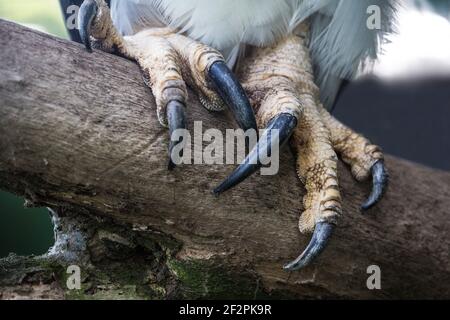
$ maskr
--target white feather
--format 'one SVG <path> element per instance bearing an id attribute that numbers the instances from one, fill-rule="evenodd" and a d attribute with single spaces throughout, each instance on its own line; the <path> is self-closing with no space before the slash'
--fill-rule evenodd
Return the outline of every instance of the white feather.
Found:
<path id="1" fill-rule="evenodd" d="M 132 34 L 144 28 L 168 25 L 177 29 L 192 38 L 214 47 L 228 57 L 230 64 L 234 64 L 240 54 L 240 49 L 245 45 L 264 46 L 272 43 L 294 31 L 299 24 L 308 19 L 311 25 L 311 34 L 310 49 L 316 72 L 316 80 L 321 89 L 323 103 L 329 106 L 332 104 L 342 79 L 352 79 L 356 74 L 358 69 L 368 58 L 375 59 L 381 38 L 390 28 L 394 13 L 393 0 L 224 0 L 112 0 L 112 14 L 114 22 L 123 34 Z M 368 18 L 367 7 L 375 4 L 381 9 L 382 29 L 370 31 L 366 24 Z"/>
<path id="2" fill-rule="evenodd" d="M 395 7 L 392 0 L 342 0 L 338 1 L 329 1 L 328 5 L 318 10 L 311 18 L 311 32 L 310 52 L 315 66 L 316 80 L 321 90 L 322 102 L 329 107 L 333 104 L 342 79 L 352 79 L 357 76 L 359 70 L 370 67 L 370 62 L 375 60 L 382 44 L 385 39 L 385 35 L 393 31 Z M 366 10 L 375 4 L 380 10 L 380 29 L 369 29 L 367 22 L 371 13 Z"/>

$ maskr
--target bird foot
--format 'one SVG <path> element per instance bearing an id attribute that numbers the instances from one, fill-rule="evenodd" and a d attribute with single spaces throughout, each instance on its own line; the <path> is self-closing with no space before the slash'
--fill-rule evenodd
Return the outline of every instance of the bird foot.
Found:
<path id="1" fill-rule="evenodd" d="M 245 129 L 268 128 L 245 160 L 214 192 L 219 194 L 231 188 L 259 169 L 262 164 L 259 160 L 263 156 L 271 154 L 275 139 L 280 146 L 290 140 L 297 157 L 297 172 L 307 191 L 303 199 L 304 211 L 300 218 L 299 227 L 302 232 L 315 230 L 310 243 L 299 257 L 285 266 L 285 270 L 297 270 L 310 264 L 325 248 L 342 212 L 342 202 L 339 190 L 337 168 L 338 154 L 350 166 L 356 179 L 362 181 L 372 175 L 374 189 L 362 209 L 371 208 L 381 197 L 387 184 L 387 176 L 384 166 L 381 150 L 333 118 L 321 105 L 318 88 L 314 82 L 313 69 L 307 46 L 307 29 L 288 37 L 271 47 L 256 48 L 242 61 L 239 73 L 243 87 L 226 65 L 220 53 L 209 47 L 184 36 L 169 28 L 146 29 L 132 36 L 121 36 L 113 24 L 105 0 L 85 0 L 80 9 L 80 34 L 88 50 L 97 47 L 107 51 L 115 51 L 138 62 L 145 75 L 156 99 L 158 119 L 162 125 L 168 126 L 171 134 L 176 130 L 186 128 L 185 116 L 188 84 L 198 95 L 203 105 L 210 110 L 221 110 L 225 104 L 231 109 L 239 126 Z M 174 147 L 182 141 L 171 141 L 169 148 L 170 157 Z M 168 168 L 174 168 L 174 163 L 170 159 Z M 275 128 L 279 134 L 271 134 Z"/>
<path id="2" fill-rule="evenodd" d="M 240 79 L 249 97 L 256 114 L 256 119 L 259 127 L 280 128 L 280 143 L 289 140 L 296 154 L 297 172 L 307 191 L 303 199 L 304 211 L 300 217 L 299 228 L 301 232 L 314 231 L 311 241 L 303 253 L 296 259 L 284 267 L 287 271 L 297 270 L 310 264 L 325 248 L 342 212 L 342 202 L 339 189 L 337 166 L 339 152 L 343 160 L 351 166 L 354 177 L 361 181 L 373 175 L 373 192 L 362 208 L 370 208 L 381 198 L 388 179 L 384 168 L 381 150 L 336 120 L 322 107 L 319 97 L 319 89 L 314 83 L 312 64 L 306 44 L 307 35 L 291 35 L 273 47 L 255 48 L 242 63 L 239 71 Z M 219 193 L 231 188 L 257 170 L 257 166 L 248 164 L 258 157 L 258 151 L 267 149 L 266 137 L 262 136 L 258 144 L 245 160 L 215 191 Z"/>
<path id="3" fill-rule="evenodd" d="M 122 55 L 136 61 L 142 69 L 155 98 L 156 102 L 158 119 L 163 126 L 169 127 L 171 136 L 174 131 L 180 129 L 186 129 L 186 120 L 187 84 L 198 94 L 204 107 L 213 111 L 222 110 L 227 104 L 234 115 L 237 122 L 242 129 L 256 129 L 256 120 L 248 99 L 243 89 L 234 75 L 226 65 L 222 56 L 218 51 L 184 36 L 169 28 L 157 28 L 147 29 L 131 36 L 122 37 L 113 25 L 108 6 L 104 0 L 85 0 L 80 9 L 79 17 L 80 35 L 88 51 L 97 47 L 107 51 L 115 50 Z M 172 160 L 172 151 L 177 144 L 182 142 L 181 139 L 176 141 L 171 141 L 169 148 L 169 170 L 175 166 Z"/>

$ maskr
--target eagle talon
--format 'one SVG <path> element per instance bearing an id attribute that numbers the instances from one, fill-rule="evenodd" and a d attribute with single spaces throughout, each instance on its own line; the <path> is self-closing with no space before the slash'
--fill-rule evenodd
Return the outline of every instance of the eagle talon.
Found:
<path id="1" fill-rule="evenodd" d="M 216 61 L 211 66 L 209 70 L 209 77 L 215 85 L 218 93 L 231 110 L 240 128 L 241 128 L 245 131 L 249 129 L 257 130 L 255 115 L 245 92 L 241 85 L 232 72 L 228 67 L 224 61 Z"/>
<path id="2" fill-rule="evenodd" d="M 314 232 L 310 242 L 307 247 L 298 258 L 284 266 L 283 269 L 287 271 L 295 271 L 305 267 L 315 260 L 326 247 L 336 225 L 326 222 L 320 222 L 316 224 Z"/>
<path id="3" fill-rule="evenodd" d="M 85 0 L 82 4 L 79 10 L 78 20 L 80 37 L 86 48 L 87 52 L 92 52 L 91 33 L 91 29 L 93 21 L 97 14 L 98 10 L 98 6 L 95 0 Z"/>
<path id="4" fill-rule="evenodd" d="M 169 147 L 169 157 L 168 170 L 172 170 L 177 166 L 173 160 L 173 156 L 172 154 L 174 147 L 183 142 L 181 136 L 178 141 L 172 140 L 173 134 L 176 130 L 182 129 L 186 129 L 186 121 L 185 108 L 184 104 L 178 101 L 174 100 L 168 103 L 167 108 L 167 118 L 169 127 L 170 137 L 171 137 Z M 182 154 L 179 155 L 182 156 Z"/>
<path id="5" fill-rule="evenodd" d="M 162 125 L 168 125 L 171 137 L 174 130 L 186 128 L 185 103 L 187 99 L 186 81 L 194 85 L 194 89 L 197 89 L 206 100 L 204 106 L 211 110 L 221 109 L 223 101 L 228 105 L 240 127 L 245 130 L 257 128 L 255 116 L 252 108 L 244 90 L 235 76 L 225 63 L 221 54 L 217 51 L 205 45 L 198 43 L 167 28 L 159 28 L 144 30 L 132 36 L 122 36 L 114 24 L 107 3 L 103 0 L 85 0 L 79 10 L 79 16 L 80 36 L 88 51 L 92 52 L 92 39 L 96 40 L 102 49 L 109 52 L 115 47 L 122 56 L 136 60 L 145 72 L 144 80 L 151 89 L 156 99 L 158 118 Z M 174 169 L 176 165 L 171 153 L 177 145 L 182 142 L 180 137 L 178 141 L 170 141 L 169 152 L 170 159 L 168 165 L 169 170 Z M 184 68 L 192 71 L 183 73 Z"/>
<path id="6" fill-rule="evenodd" d="M 301 20 L 291 18 L 293 12 L 303 12 L 303 1 L 296 1 L 300 7 L 286 6 L 286 11 L 280 7 L 280 12 L 273 12 L 272 4 L 256 4 L 249 21 L 226 18 L 236 7 L 245 11 L 252 6 L 232 4 L 229 11 L 212 3 L 201 7 L 194 1 L 187 1 L 186 10 L 171 10 L 174 1 L 112 1 L 110 11 L 106 0 L 84 0 L 79 11 L 80 38 L 90 53 L 93 44 L 108 52 L 114 51 L 122 56 L 136 61 L 144 71 L 155 100 L 159 122 L 170 129 L 169 161 L 168 170 L 175 169 L 176 151 L 183 140 L 173 135 L 176 130 L 186 128 L 186 102 L 188 98 L 187 84 L 198 93 L 203 106 L 209 110 L 221 110 L 226 103 L 240 127 L 245 130 L 267 126 L 267 130 L 245 159 L 222 184 L 212 191 L 217 195 L 237 185 L 263 166 L 263 159 L 273 153 L 272 146 L 276 141 L 280 146 L 290 139 L 296 158 L 297 173 L 306 188 L 299 225 L 300 232 L 314 230 L 310 243 L 298 258 L 283 267 L 288 271 L 298 270 L 310 264 L 325 248 L 342 213 L 342 200 L 340 195 L 337 170 L 338 155 L 352 167 L 352 173 L 358 181 L 364 180 L 371 172 L 373 183 L 371 194 L 361 208 L 367 210 L 376 204 L 384 194 L 388 180 L 381 150 L 366 139 L 341 123 L 327 112 L 322 103 L 333 104 L 334 91 L 330 89 L 338 86 L 340 81 L 367 58 L 367 52 L 377 52 L 376 41 L 384 29 L 377 33 L 365 28 L 364 10 L 360 10 L 361 3 L 351 2 L 338 10 L 334 2 L 315 6 L 303 14 Z M 333 52 L 336 43 L 342 43 L 341 49 L 344 53 L 361 52 L 350 60 L 343 54 L 331 62 L 321 57 L 324 52 Z M 274 32 L 279 16 L 293 23 L 291 35 Z M 217 28 L 206 25 L 202 15 L 209 10 L 219 17 L 219 10 L 224 11 Z M 345 12 L 355 13 L 362 25 L 356 27 L 352 22 L 341 28 L 339 15 Z M 238 48 L 227 53 L 229 60 L 236 63 L 237 78 L 229 68 L 222 53 L 210 46 L 217 48 Z M 358 29 L 358 38 L 371 40 L 346 43 L 347 33 Z M 389 1 L 383 1 L 383 10 L 392 15 L 396 11 Z M 319 11 L 326 20 L 313 18 Z M 273 13 L 274 20 L 260 19 Z M 356 46 L 355 50 L 347 51 L 346 45 Z M 260 21 L 267 21 L 264 28 L 260 28 Z M 279 140 L 275 140 L 278 136 L 272 129 L 279 129 Z M 227 36 L 214 34 L 224 30 Z M 177 25 L 170 21 L 187 21 Z M 328 34 L 327 29 L 340 31 Z M 321 42 L 316 40 L 326 33 Z M 228 39 L 237 39 L 232 44 Z"/>
<path id="7" fill-rule="evenodd" d="M 259 169 L 262 165 L 260 159 L 266 156 L 270 156 L 272 151 L 271 148 L 275 142 L 275 139 L 279 139 L 278 142 L 280 147 L 288 141 L 297 125 L 297 118 L 291 114 L 285 113 L 281 113 L 272 119 L 269 123 L 264 133 L 244 161 L 233 172 L 229 177 L 216 188 L 214 189 L 213 193 L 217 195 L 233 187 L 243 181 Z M 278 135 L 273 135 L 271 130 L 278 130 Z"/>
<path id="8" fill-rule="evenodd" d="M 362 210 L 365 211 L 371 208 L 377 204 L 381 199 L 385 192 L 388 184 L 388 175 L 383 160 L 379 160 L 372 166 L 371 170 L 373 182 L 373 185 L 371 193 L 365 203 L 361 207 Z"/>

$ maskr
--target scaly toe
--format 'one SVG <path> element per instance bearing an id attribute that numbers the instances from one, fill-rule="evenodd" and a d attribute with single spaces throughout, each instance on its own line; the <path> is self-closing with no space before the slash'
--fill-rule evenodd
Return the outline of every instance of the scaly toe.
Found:
<path id="1" fill-rule="evenodd" d="M 312 237 L 310 242 L 305 250 L 293 261 L 285 265 L 283 269 L 287 271 L 295 271 L 305 267 L 311 264 L 320 254 L 326 247 L 336 225 L 330 223 L 324 222 L 319 222 L 316 226 Z"/>
<path id="2" fill-rule="evenodd" d="M 372 176 L 373 185 L 371 193 L 366 201 L 361 207 L 362 211 L 367 210 L 377 204 L 381 199 L 386 189 L 388 181 L 388 176 L 383 159 L 383 154 L 381 148 L 371 143 L 363 136 L 355 132 L 332 117 L 320 104 L 319 109 L 321 117 L 329 130 L 333 146 L 340 155 L 344 162 L 351 166 L 351 172 L 355 179 L 362 182 Z"/>

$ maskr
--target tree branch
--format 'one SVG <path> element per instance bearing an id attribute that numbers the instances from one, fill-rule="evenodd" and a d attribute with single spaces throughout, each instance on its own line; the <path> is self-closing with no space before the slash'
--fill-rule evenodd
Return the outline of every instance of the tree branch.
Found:
<path id="1" fill-rule="evenodd" d="M 58 243 L 49 254 L 42 257 L 10 257 L 0 262 L 0 285 L 4 298 L 16 297 L 19 289 L 28 286 L 30 296 L 69 298 L 90 297 L 168 298 L 173 297 L 213 297 L 359 298 L 450 298 L 449 236 L 450 174 L 391 157 L 386 158 L 391 177 L 390 189 L 382 203 L 365 215 L 359 213 L 359 205 L 370 190 L 368 184 L 357 184 L 343 165 L 339 167 L 345 214 L 328 248 L 313 266 L 289 275 L 280 268 L 305 248 L 310 236 L 300 234 L 297 227 L 304 189 L 295 174 L 293 157 L 287 149 L 282 155 L 280 173 L 276 176 L 255 176 L 217 199 L 210 192 L 232 170 L 232 166 L 184 165 L 171 172 L 167 171 L 168 132 L 158 124 L 152 92 L 144 85 L 138 66 L 119 57 L 99 52 L 89 54 L 79 45 L 36 32 L 5 21 L 0 21 L 0 58 L 2 62 L 0 77 L 0 188 L 25 196 L 31 205 L 51 207 L 56 213 Z M 203 120 L 203 128 L 227 129 L 235 127 L 227 114 L 206 112 L 192 95 L 188 105 L 189 125 L 192 130 L 194 120 Z M 65 266 L 78 263 L 87 269 L 82 288 L 74 293 L 65 287 Z M 382 273 L 382 290 L 367 290 L 367 266 L 379 265 Z M 37 288 L 38 283 L 49 284 L 46 288 Z"/>

